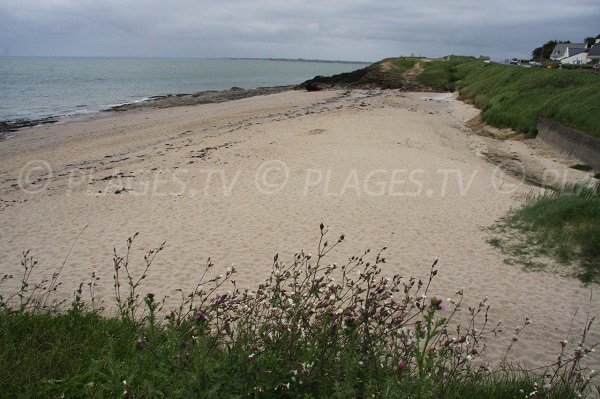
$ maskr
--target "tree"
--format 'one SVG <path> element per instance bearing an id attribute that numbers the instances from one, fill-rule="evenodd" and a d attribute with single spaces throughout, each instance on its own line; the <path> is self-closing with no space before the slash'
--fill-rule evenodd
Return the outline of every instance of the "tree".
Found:
<path id="1" fill-rule="evenodd" d="M 596 38 L 592 37 L 587 37 L 584 39 L 584 43 L 585 43 L 587 48 L 590 48 L 595 44 Z M 597 36 L 600 37 L 600 35 Z"/>
<path id="2" fill-rule="evenodd" d="M 532 59 L 535 60 L 545 59 L 549 59 L 556 44 L 561 43 L 563 42 L 555 40 L 551 40 L 543 44 L 543 46 L 535 48 L 532 53 Z"/>

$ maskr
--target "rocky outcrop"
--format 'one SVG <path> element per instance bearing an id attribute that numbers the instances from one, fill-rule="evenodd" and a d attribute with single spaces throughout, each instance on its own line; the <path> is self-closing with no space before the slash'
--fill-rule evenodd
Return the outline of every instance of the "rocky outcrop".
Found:
<path id="1" fill-rule="evenodd" d="M 233 87 L 227 90 L 215 91 L 203 91 L 190 94 L 182 94 L 152 97 L 149 101 L 120 105 L 104 110 L 107 111 L 113 111 L 120 112 L 133 109 L 146 108 L 165 108 L 179 106 L 185 106 L 212 103 L 217 103 L 245 98 L 255 96 L 273 94 L 293 89 L 295 86 L 277 86 L 275 87 L 262 87 L 247 90 L 239 87 Z"/>

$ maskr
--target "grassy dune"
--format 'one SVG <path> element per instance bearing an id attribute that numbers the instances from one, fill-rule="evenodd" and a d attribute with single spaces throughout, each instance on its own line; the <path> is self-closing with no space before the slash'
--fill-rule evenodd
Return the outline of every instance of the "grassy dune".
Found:
<path id="1" fill-rule="evenodd" d="M 600 98 L 600 74 L 590 72 L 525 68 L 496 64 L 487 64 L 474 60 L 450 58 L 450 61 L 436 61 L 424 63 L 425 71 L 417 78 L 423 83 L 437 89 L 453 89 L 456 84 L 462 99 L 469 101 L 482 110 L 482 121 L 500 128 L 511 128 L 517 131 L 533 135 L 537 133 L 537 117 L 543 116 L 596 137 L 600 137 Z"/>
<path id="2" fill-rule="evenodd" d="M 533 196 L 527 200 L 523 207 L 513 210 L 492 230 L 500 235 L 490 240 L 492 244 L 502 249 L 512 257 L 511 261 L 532 268 L 544 267 L 532 260 L 537 255 L 551 256 L 564 264 L 575 264 L 577 267 L 575 275 L 584 283 L 600 282 L 600 183 L 571 185 L 556 191 L 548 191 L 542 195 Z"/>

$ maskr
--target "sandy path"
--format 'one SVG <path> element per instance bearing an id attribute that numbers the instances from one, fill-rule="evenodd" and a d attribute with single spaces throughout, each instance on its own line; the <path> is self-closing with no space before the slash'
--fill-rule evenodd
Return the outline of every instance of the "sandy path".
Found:
<path id="1" fill-rule="evenodd" d="M 66 295 L 95 269 L 101 277 L 98 293 L 109 301 L 112 288 L 112 245 L 124 246 L 125 239 L 137 231 L 141 233 L 133 255 L 140 262 L 144 252 L 166 240 L 166 250 L 158 257 L 145 287 L 152 292 L 173 295 L 176 288 L 191 289 L 207 256 L 224 269 L 234 262 L 238 270 L 238 286 L 252 286 L 267 275 L 274 252 L 289 260 L 298 249 L 316 249 L 319 222 L 331 225 L 335 235 L 343 232 L 348 239 L 329 261 L 340 261 L 367 248 L 388 247 L 389 273 L 425 276 L 434 257 L 440 257 L 441 271 L 433 291 L 444 298 L 463 286 L 469 304 L 487 295 L 492 305 L 492 321 L 502 320 L 509 331 L 529 316 L 535 323 L 515 348 L 516 359 L 538 363 L 553 360 L 576 309 L 588 309 L 590 292 L 600 294 L 598 287 L 584 288 L 577 281 L 545 273 L 529 273 L 503 263 L 503 256 L 486 242 L 487 234 L 482 230 L 519 203 L 515 195 L 533 189 L 501 171 L 483 156 L 489 142 L 463 126 L 477 111 L 445 94 L 404 94 L 391 91 L 357 91 L 349 92 L 291 92 L 224 103 L 172 109 L 147 110 L 25 130 L 13 138 L 0 143 L 0 273 L 17 273 L 20 250 L 31 249 L 47 272 L 57 268 L 80 230 L 88 224 L 64 268 L 62 295 Z M 54 172 L 43 191 L 31 195 L 20 190 L 18 177 L 24 165 L 33 160 L 46 160 Z M 490 355 L 496 357 L 512 338 L 509 332 L 490 344 Z M 600 314 L 597 299 L 591 306 L 594 314 Z M 597 327 L 592 338 L 600 339 Z"/>

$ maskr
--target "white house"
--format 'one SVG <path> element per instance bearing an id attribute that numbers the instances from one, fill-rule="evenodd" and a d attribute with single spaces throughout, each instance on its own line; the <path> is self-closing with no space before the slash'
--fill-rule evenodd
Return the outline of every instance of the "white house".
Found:
<path id="1" fill-rule="evenodd" d="M 588 58 L 588 53 L 584 51 L 581 52 L 576 54 L 562 59 L 561 58 L 560 63 L 563 64 L 580 65 L 589 63 L 592 59 Z"/>
<path id="2" fill-rule="evenodd" d="M 586 43 L 558 43 L 554 48 L 551 54 L 550 59 L 555 60 L 561 60 L 575 55 L 585 51 L 586 47 Z"/>
<path id="3" fill-rule="evenodd" d="M 596 43 L 590 49 L 588 53 L 588 59 L 593 60 L 600 60 L 600 39 L 596 39 Z"/>

